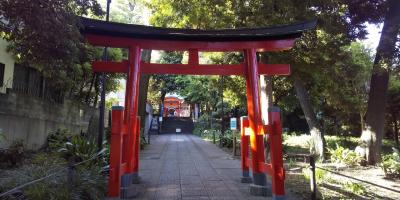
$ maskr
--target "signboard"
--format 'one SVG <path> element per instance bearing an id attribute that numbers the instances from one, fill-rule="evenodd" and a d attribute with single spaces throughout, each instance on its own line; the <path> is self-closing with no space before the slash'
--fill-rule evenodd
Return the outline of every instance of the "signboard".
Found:
<path id="1" fill-rule="evenodd" d="M 230 129 L 233 130 L 237 130 L 237 119 L 235 118 L 231 118 L 230 121 Z"/>

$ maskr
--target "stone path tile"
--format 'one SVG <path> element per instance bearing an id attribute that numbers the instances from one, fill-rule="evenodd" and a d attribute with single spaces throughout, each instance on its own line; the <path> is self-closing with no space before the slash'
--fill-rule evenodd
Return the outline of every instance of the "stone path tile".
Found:
<path id="1" fill-rule="evenodd" d="M 269 197 L 257 197 L 249 195 L 249 185 L 240 183 L 240 177 L 241 173 L 239 161 L 231 158 L 231 156 L 214 145 L 203 140 L 195 136 L 187 134 L 170 134 L 166 135 L 153 136 L 151 140 L 152 144 L 147 146 L 140 154 L 140 174 L 142 181 L 141 186 L 143 190 L 136 199 L 143 200 L 238 200 L 242 200 L 246 199 L 251 200 L 272 199 Z"/>

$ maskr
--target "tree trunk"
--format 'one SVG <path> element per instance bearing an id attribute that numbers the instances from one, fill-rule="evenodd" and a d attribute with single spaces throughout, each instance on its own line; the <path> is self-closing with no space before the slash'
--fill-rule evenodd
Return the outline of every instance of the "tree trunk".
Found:
<path id="1" fill-rule="evenodd" d="M 273 89 L 272 85 L 273 83 L 272 78 L 271 76 L 261 75 L 260 78 L 261 96 L 260 94 L 261 110 L 263 124 L 269 124 L 268 113 L 269 108 L 272 108 L 273 104 Z M 264 150 L 265 160 L 268 161 L 269 159 L 269 152 L 268 134 L 264 135 Z"/>
<path id="2" fill-rule="evenodd" d="M 145 122 L 146 111 L 146 107 L 148 92 L 148 88 L 150 77 L 150 75 L 146 74 L 142 75 L 141 75 L 139 91 L 139 96 L 138 101 L 139 99 L 138 106 L 138 114 L 141 118 L 141 128 L 144 128 Z M 145 50 L 147 51 L 143 51 L 143 61 L 148 62 L 150 62 L 151 56 L 151 50 Z"/>
<path id="3" fill-rule="evenodd" d="M 364 114 L 361 110 L 359 114 L 360 114 L 360 120 L 361 130 L 364 130 L 365 126 L 365 118 L 364 120 L 365 116 Z"/>
<path id="4" fill-rule="evenodd" d="M 325 145 L 326 145 L 324 137 L 319 123 L 318 122 L 309 97 L 308 93 L 305 88 L 304 84 L 298 77 L 294 76 L 294 85 L 296 92 L 297 97 L 299 100 L 302 109 L 309 127 L 311 136 L 312 138 L 310 146 L 310 150 L 312 154 L 316 155 L 319 159 L 324 160 L 325 150 Z"/>
<path id="5" fill-rule="evenodd" d="M 161 110 L 165 108 L 163 108 L 165 97 L 167 92 L 164 90 L 162 90 L 161 93 L 161 105 L 159 107 L 159 114 L 162 115 L 160 114 L 164 115 L 163 111 Z"/>
<path id="6" fill-rule="evenodd" d="M 98 102 L 99 94 L 100 96 L 99 91 L 99 77 L 100 76 L 96 75 L 95 84 L 94 83 L 95 93 L 95 98 L 93 103 L 93 107 L 96 107 Z"/>
<path id="7" fill-rule="evenodd" d="M 400 147 L 399 140 L 399 129 L 398 124 L 397 120 L 398 122 L 397 118 L 395 118 L 394 125 L 394 131 L 393 136 L 394 134 L 394 140 L 397 148 L 398 148 Z"/>
<path id="8" fill-rule="evenodd" d="M 90 105 L 89 99 L 90 101 L 90 95 L 92 91 L 93 86 L 96 80 L 96 73 L 93 73 L 92 78 L 90 84 L 90 86 L 88 92 L 86 96 L 86 100 L 85 101 L 87 105 Z"/>
<path id="9" fill-rule="evenodd" d="M 269 108 L 272 108 L 273 104 L 273 81 L 271 76 L 264 75 L 260 75 L 260 84 L 261 90 L 260 88 L 261 94 L 260 93 L 261 113 L 261 117 L 264 125 L 265 124 L 269 124 L 268 117 L 268 112 Z M 269 159 L 269 153 L 270 147 L 268 141 L 268 134 L 264 136 L 264 150 L 265 160 L 268 161 Z M 261 54 L 260 61 L 262 63 L 267 64 L 268 62 L 268 58 L 267 54 L 263 53 L 265 54 Z"/>
<path id="10" fill-rule="evenodd" d="M 389 77 L 389 70 L 392 65 L 395 48 L 400 26 L 400 0 L 389 0 L 389 4 L 382 31 L 373 66 L 368 103 L 365 126 L 360 139 L 360 148 L 364 149 L 364 156 L 368 164 L 373 165 L 380 161 L 381 145 L 384 132 L 385 116 L 385 111 Z"/>
<path id="11" fill-rule="evenodd" d="M 399 141 L 399 137 L 398 139 L 399 135 L 399 128 L 397 116 L 397 110 L 395 110 L 395 111 L 391 113 L 391 115 L 393 126 L 393 139 L 395 142 L 396 149 L 400 147 Z"/>

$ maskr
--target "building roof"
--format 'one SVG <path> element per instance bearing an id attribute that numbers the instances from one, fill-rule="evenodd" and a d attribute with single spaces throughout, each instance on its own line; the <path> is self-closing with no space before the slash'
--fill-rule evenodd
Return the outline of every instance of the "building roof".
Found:
<path id="1" fill-rule="evenodd" d="M 313 20 L 289 25 L 278 26 L 258 28 L 223 29 L 215 30 L 186 29 L 168 28 L 164 28 L 148 26 L 110 22 L 86 18 L 81 18 L 82 27 L 81 31 L 84 33 L 108 36 L 142 39 L 170 40 L 181 41 L 213 41 L 217 42 L 232 41 L 260 41 L 284 39 L 297 38 L 305 31 L 315 28 L 317 21 Z"/>

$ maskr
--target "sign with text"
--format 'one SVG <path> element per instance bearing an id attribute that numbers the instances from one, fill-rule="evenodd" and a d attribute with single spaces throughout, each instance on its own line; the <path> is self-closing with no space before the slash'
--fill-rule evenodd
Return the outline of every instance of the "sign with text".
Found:
<path id="1" fill-rule="evenodd" d="M 237 130 L 237 119 L 235 118 L 231 118 L 230 121 L 230 129 L 233 130 Z"/>

